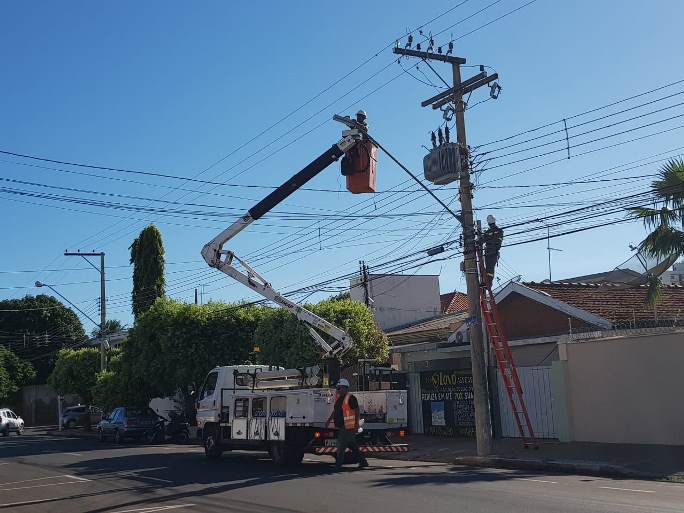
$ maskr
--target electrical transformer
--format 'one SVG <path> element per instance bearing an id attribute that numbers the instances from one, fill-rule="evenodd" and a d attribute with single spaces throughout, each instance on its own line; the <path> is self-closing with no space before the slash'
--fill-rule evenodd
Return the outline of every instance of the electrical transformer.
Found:
<path id="1" fill-rule="evenodd" d="M 459 144 L 455 143 L 445 143 L 432 149 L 423 159 L 425 179 L 437 185 L 444 185 L 459 180 L 461 171 L 467 169 L 468 161 L 467 151 L 463 150 Z"/>

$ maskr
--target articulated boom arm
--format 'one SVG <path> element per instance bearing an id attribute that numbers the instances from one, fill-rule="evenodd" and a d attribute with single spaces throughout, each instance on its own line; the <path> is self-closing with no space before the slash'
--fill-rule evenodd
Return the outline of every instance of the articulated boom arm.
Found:
<path id="1" fill-rule="evenodd" d="M 348 334 L 300 305 L 287 299 L 274 290 L 270 284 L 245 262 L 238 258 L 233 252 L 223 249 L 224 245 L 253 222 L 259 219 L 310 180 L 340 158 L 362 140 L 365 131 L 363 126 L 348 117 L 335 116 L 334 119 L 347 125 L 351 129 L 343 131 L 343 138 L 254 206 L 230 226 L 205 245 L 202 251 L 202 256 L 209 265 L 218 269 L 268 299 L 289 310 L 301 321 L 306 323 L 315 342 L 329 355 L 338 357 L 352 347 L 354 342 Z M 335 339 L 330 343 L 326 342 L 316 329 Z M 234 262 L 239 263 L 242 269 L 235 268 Z"/>

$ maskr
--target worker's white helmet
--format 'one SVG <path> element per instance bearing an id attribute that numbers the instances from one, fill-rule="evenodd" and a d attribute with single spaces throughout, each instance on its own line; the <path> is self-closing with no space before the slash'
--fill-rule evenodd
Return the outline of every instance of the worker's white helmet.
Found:
<path id="1" fill-rule="evenodd" d="M 343 386 L 349 388 L 350 386 L 350 384 L 348 380 L 344 378 L 341 378 L 337 383 L 337 387 Z"/>
<path id="2" fill-rule="evenodd" d="M 496 218 L 492 215 L 488 215 L 487 218 L 487 223 L 490 224 L 495 224 L 496 222 Z"/>

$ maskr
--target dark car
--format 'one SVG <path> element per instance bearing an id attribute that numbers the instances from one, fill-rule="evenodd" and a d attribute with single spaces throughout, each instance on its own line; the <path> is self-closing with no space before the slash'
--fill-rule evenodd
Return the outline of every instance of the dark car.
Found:
<path id="1" fill-rule="evenodd" d="M 68 407 L 63 411 L 61 421 L 62 427 L 69 429 L 76 427 L 84 427 L 89 428 L 93 425 L 98 423 L 102 418 L 102 411 L 95 407 L 82 405 L 78 405 L 76 406 Z"/>
<path id="2" fill-rule="evenodd" d="M 126 438 L 131 438 L 140 440 L 150 434 L 161 419 L 154 411 L 149 408 L 125 407 L 119 407 L 114 409 L 110 415 L 102 419 L 98 426 L 98 434 L 101 442 L 110 436 L 115 442 L 120 443 Z"/>

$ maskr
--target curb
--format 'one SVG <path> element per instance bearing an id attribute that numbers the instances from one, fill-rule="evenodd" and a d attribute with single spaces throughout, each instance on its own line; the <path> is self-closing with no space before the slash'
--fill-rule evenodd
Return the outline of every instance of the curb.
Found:
<path id="1" fill-rule="evenodd" d="M 61 430 L 63 431 L 55 430 L 49 430 L 45 433 L 51 436 L 62 436 L 66 437 L 87 438 L 97 438 L 97 431 L 76 430 Z"/>
<path id="2" fill-rule="evenodd" d="M 454 460 L 454 464 L 477 467 L 487 467 L 524 470 L 547 471 L 562 473 L 570 472 L 575 474 L 605 477 L 640 479 L 653 480 L 664 480 L 678 482 L 682 482 L 682 475 L 669 476 L 638 471 L 622 466 L 596 462 L 565 460 L 523 459 L 492 456 L 494 457 L 474 457 L 459 457 Z"/>

